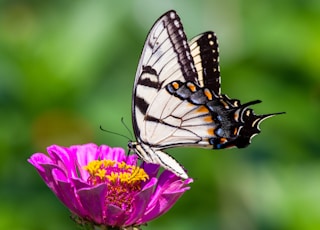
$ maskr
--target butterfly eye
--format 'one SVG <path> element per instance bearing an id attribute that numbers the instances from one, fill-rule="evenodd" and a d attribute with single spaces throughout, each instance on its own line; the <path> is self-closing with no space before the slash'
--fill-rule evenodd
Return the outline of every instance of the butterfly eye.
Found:
<path id="1" fill-rule="evenodd" d="M 137 145 L 135 142 L 130 142 L 132 141 L 128 142 L 128 148 L 131 150 L 135 149 Z"/>

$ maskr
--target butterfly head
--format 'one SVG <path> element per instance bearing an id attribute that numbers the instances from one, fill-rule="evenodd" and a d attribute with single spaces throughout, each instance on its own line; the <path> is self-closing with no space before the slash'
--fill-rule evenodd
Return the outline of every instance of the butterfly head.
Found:
<path id="1" fill-rule="evenodd" d="M 137 144 L 136 142 L 130 141 L 128 143 L 128 148 L 130 151 L 135 149 Z"/>

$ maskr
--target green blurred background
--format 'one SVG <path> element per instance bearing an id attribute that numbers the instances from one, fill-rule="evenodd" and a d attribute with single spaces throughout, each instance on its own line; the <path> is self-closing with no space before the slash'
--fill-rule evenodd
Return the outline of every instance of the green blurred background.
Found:
<path id="1" fill-rule="evenodd" d="M 77 229 L 69 217 L 69 212 L 57 199 L 41 180 L 32 166 L 27 163 L 27 158 L 35 152 L 45 152 L 48 145 L 57 144 L 66 146 L 91 142 L 126 148 L 127 140 L 101 131 L 99 125 L 109 130 L 129 135 L 120 121 L 122 116 L 131 129 L 131 91 L 139 56 L 147 33 L 156 19 L 167 10 L 174 9 L 181 15 L 188 39 L 207 30 L 214 30 L 219 37 L 221 59 L 222 92 L 245 103 L 250 100 L 261 99 L 264 103 L 254 106 L 256 114 L 287 111 L 287 114 L 266 120 L 261 126 L 262 132 L 248 148 L 216 151 L 193 149 L 176 149 L 168 151 L 189 170 L 189 175 L 195 178 L 192 189 L 185 194 L 170 212 L 150 223 L 146 229 L 161 229 L 278 230 L 309 230 L 320 229 L 320 142 L 319 138 L 320 86 L 320 1 L 316 0 L 254 0 L 148 1 L 45 1 L 35 0 L 31 1 L 0 1 L 0 173 L 0 229 L 22 230 L 27 229 Z"/>

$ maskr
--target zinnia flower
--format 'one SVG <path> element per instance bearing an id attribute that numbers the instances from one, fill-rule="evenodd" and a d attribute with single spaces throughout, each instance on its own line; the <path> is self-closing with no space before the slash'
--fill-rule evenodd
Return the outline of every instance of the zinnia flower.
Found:
<path id="1" fill-rule="evenodd" d="M 140 167 L 137 166 L 137 158 L 135 154 L 127 156 L 122 148 L 114 148 L 104 145 L 98 146 L 94 144 L 87 144 L 68 147 L 64 147 L 53 145 L 47 148 L 49 156 L 42 153 L 35 153 L 28 160 L 37 170 L 40 175 L 47 185 L 71 212 L 76 218 L 77 222 L 84 225 L 99 226 L 104 228 L 113 227 L 120 229 L 126 229 L 126 227 L 137 227 L 150 221 L 167 212 L 183 194 L 187 190 L 189 189 L 188 184 L 192 182 L 192 179 L 183 180 L 172 173 L 166 170 L 158 177 L 157 176 L 159 169 L 158 165 L 142 163 Z"/>

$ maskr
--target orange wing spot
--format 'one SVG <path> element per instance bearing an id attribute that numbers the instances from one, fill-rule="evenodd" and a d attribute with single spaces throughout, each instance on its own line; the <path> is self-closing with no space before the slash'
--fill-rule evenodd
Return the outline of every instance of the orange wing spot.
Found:
<path id="1" fill-rule="evenodd" d="M 235 128 L 234 131 L 234 133 L 232 134 L 237 135 L 238 129 L 239 128 Z"/>
<path id="2" fill-rule="evenodd" d="M 189 102 L 187 105 L 187 106 L 192 107 L 196 106 L 195 105 Z"/>
<path id="3" fill-rule="evenodd" d="M 188 83 L 187 86 L 190 90 L 190 91 L 195 92 L 196 90 L 196 86 L 194 84 L 190 83 Z"/>
<path id="4" fill-rule="evenodd" d="M 211 123 L 212 121 L 213 123 L 213 120 L 211 116 L 208 116 L 204 117 L 205 122 Z"/>
<path id="5" fill-rule="evenodd" d="M 220 143 L 223 144 L 227 142 L 227 138 L 220 138 Z"/>
<path id="6" fill-rule="evenodd" d="M 197 110 L 197 112 L 202 113 L 208 113 L 209 112 L 207 108 L 204 106 L 200 106 Z"/>
<path id="7" fill-rule="evenodd" d="M 177 82 L 173 82 L 172 85 L 174 88 L 174 89 L 178 89 L 179 88 L 179 84 Z"/>
<path id="8" fill-rule="evenodd" d="M 207 131 L 210 136 L 214 136 L 215 135 L 214 130 L 215 132 L 215 128 L 209 128 Z"/>
<path id="9" fill-rule="evenodd" d="M 234 113 L 234 120 L 237 121 L 238 121 L 239 117 L 239 114 L 238 113 Z"/>
<path id="10" fill-rule="evenodd" d="M 206 89 L 205 88 L 204 93 L 208 100 L 212 100 L 212 92 L 211 94 L 210 90 Z"/>
<path id="11" fill-rule="evenodd" d="M 229 109 L 229 107 L 227 103 L 225 101 L 221 100 L 220 101 L 223 105 L 225 109 Z"/>

